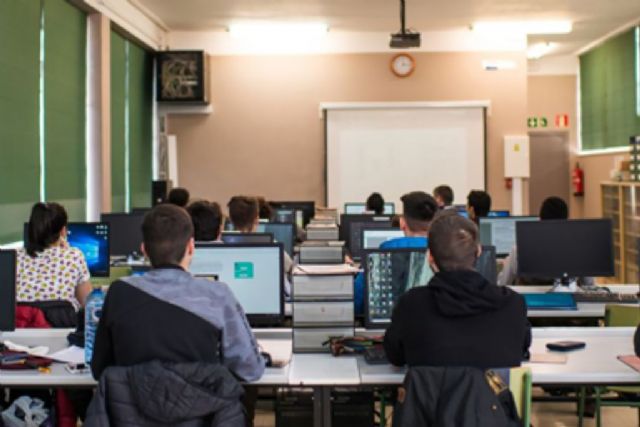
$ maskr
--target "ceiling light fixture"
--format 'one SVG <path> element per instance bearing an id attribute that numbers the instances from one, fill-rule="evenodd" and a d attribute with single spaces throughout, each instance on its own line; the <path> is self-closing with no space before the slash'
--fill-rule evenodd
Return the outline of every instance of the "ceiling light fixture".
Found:
<path id="1" fill-rule="evenodd" d="M 328 24 L 317 22 L 245 22 L 231 24 L 228 29 L 231 36 L 235 38 L 260 39 L 266 38 L 271 39 L 287 39 L 291 38 L 300 39 L 318 39 L 327 35 L 328 29 Z"/>
<path id="2" fill-rule="evenodd" d="M 506 33 L 521 33 L 533 35 L 538 34 L 569 34 L 572 30 L 572 22 L 567 20 L 550 20 L 548 21 L 480 21 L 472 24 L 471 29 L 476 32 L 495 33 L 503 34 Z"/>
<path id="3" fill-rule="evenodd" d="M 527 51 L 527 59 L 538 59 L 550 53 L 557 47 L 557 43 L 545 42 L 540 42 L 542 43 L 537 43 L 530 46 Z"/>

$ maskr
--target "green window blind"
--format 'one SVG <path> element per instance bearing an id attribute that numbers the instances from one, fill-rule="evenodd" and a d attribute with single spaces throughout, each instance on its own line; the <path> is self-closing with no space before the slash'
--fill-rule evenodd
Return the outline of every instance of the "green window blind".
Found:
<path id="1" fill-rule="evenodd" d="M 117 212 L 125 212 L 125 207 L 125 110 L 125 105 L 126 97 L 125 93 L 126 73 L 126 40 L 116 32 L 112 30 L 110 39 L 111 51 L 111 175 L 112 197 L 112 211 Z"/>
<path id="2" fill-rule="evenodd" d="M 86 14 L 65 0 L 45 0 L 44 5 L 44 94 L 45 193 L 47 201 L 56 201 L 65 206 L 71 221 L 80 221 L 86 219 L 86 135 L 85 131 L 86 77 Z"/>
<path id="3" fill-rule="evenodd" d="M 581 129 L 582 145 L 583 150 L 591 150 L 629 146 L 629 136 L 640 134 L 640 118 L 637 113 L 637 78 L 636 61 L 637 49 L 636 30 L 633 29 L 611 39 L 600 46 L 580 56 Z"/>
<path id="4" fill-rule="evenodd" d="M 40 8 L 40 1 L 0 0 L 0 116 L 2 120 L 0 127 L 0 184 L 0 224 L 0 242 L 16 241 L 22 239 L 22 224 L 28 216 L 32 204 L 39 199 L 39 144 L 38 121 Z"/>
<path id="5" fill-rule="evenodd" d="M 111 37 L 111 109 L 112 143 L 111 153 L 112 175 L 112 211 L 125 211 L 135 207 L 146 207 L 150 205 L 152 171 L 152 55 L 141 47 L 112 30 Z"/>
<path id="6" fill-rule="evenodd" d="M 136 44 L 130 43 L 129 50 L 129 167 L 131 207 L 148 207 L 151 203 L 152 157 L 152 71 L 152 58 L 151 54 Z"/>

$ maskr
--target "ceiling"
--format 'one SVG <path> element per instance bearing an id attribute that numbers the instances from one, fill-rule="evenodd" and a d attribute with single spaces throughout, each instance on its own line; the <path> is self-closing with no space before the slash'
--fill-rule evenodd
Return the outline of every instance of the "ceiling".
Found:
<path id="1" fill-rule="evenodd" d="M 571 19 L 575 25 L 572 34 L 529 38 L 530 42 L 547 41 L 560 43 L 560 47 L 555 53 L 570 53 L 635 19 L 640 19 L 640 0 L 415 0 L 406 0 L 407 16 L 407 26 L 422 31 L 436 31 L 459 30 L 478 20 L 522 20 Z M 220 31 L 226 29 L 230 23 L 243 20 L 306 21 L 322 21 L 327 23 L 331 29 L 338 31 L 374 31 L 393 32 L 399 29 L 399 2 L 395 0 L 135 0 L 161 19 L 171 30 L 190 31 Z"/>

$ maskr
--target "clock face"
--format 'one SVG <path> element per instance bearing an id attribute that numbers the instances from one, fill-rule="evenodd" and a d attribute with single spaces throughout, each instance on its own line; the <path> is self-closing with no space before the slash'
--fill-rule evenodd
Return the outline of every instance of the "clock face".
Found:
<path id="1" fill-rule="evenodd" d="M 398 54 L 392 58 L 391 64 L 391 68 L 394 73 L 395 74 L 400 77 L 406 77 L 410 75 L 413 71 L 415 67 L 415 62 L 412 56 L 408 54 Z"/>

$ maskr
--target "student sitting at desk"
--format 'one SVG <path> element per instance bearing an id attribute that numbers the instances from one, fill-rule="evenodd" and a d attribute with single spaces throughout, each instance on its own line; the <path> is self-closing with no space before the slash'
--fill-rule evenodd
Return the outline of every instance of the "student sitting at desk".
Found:
<path id="1" fill-rule="evenodd" d="M 17 284 L 16 289 L 18 302 L 30 302 L 60 300 L 68 301 L 76 307 L 84 305 L 87 295 L 91 292 L 90 276 L 86 261 L 81 251 L 68 245 L 66 240 L 68 219 L 65 209 L 57 203 L 36 203 L 32 209 L 28 225 L 28 240 L 25 244 L 25 248 L 17 251 Z"/>
<path id="2" fill-rule="evenodd" d="M 190 194 L 188 190 L 184 188 L 177 187 L 172 189 L 169 193 L 167 197 L 167 203 L 175 205 L 184 208 L 188 205 L 190 198 Z"/>
<path id="3" fill-rule="evenodd" d="M 241 379 L 252 381 L 259 379 L 264 372 L 264 361 L 258 350 L 258 346 L 242 309 L 227 285 L 192 276 L 188 271 L 194 251 L 193 227 L 191 220 L 185 210 L 169 204 L 164 204 L 156 207 L 146 215 L 142 226 L 143 236 L 142 252 L 149 258 L 153 269 L 144 275 L 125 277 L 113 283 L 107 293 L 95 340 L 93 356 L 91 366 L 94 377 L 98 380 L 106 368 L 112 366 L 131 366 L 154 360 L 169 362 L 196 362 L 221 363 Z"/>
<path id="4" fill-rule="evenodd" d="M 399 298 L 393 311 L 391 324 L 385 333 L 384 348 L 388 359 L 393 365 L 426 366 L 459 366 L 487 368 L 519 366 L 531 342 L 530 328 L 524 298 L 510 289 L 497 287 L 489 282 L 473 268 L 481 250 L 477 227 L 469 220 L 457 215 L 441 215 L 433 221 L 430 228 L 428 260 L 435 275 L 427 286 L 413 288 Z"/>
<path id="5" fill-rule="evenodd" d="M 543 201 L 540 208 L 539 215 L 540 220 L 564 220 L 568 219 L 568 207 L 565 201 L 558 197 L 549 197 Z M 504 261 L 503 268 L 499 275 L 497 284 L 500 286 L 515 285 L 518 280 L 517 248 L 514 246 L 508 256 Z M 593 277 L 583 277 L 579 279 L 580 285 L 584 287 L 592 287 L 596 285 Z M 547 280 L 545 284 L 552 284 L 553 280 Z M 538 281 L 532 281 L 539 285 Z"/>
<path id="6" fill-rule="evenodd" d="M 368 212 L 372 212 L 376 215 L 380 215 L 384 214 L 385 203 L 384 199 L 380 193 L 374 191 L 367 199 L 365 205 L 365 210 Z"/>
<path id="7" fill-rule="evenodd" d="M 272 220 L 273 214 L 273 210 L 271 206 L 264 197 L 257 197 L 257 199 L 259 207 L 259 220 L 268 222 Z"/>
<path id="8" fill-rule="evenodd" d="M 447 185 L 440 185 L 433 190 L 433 196 L 437 204 L 439 209 L 444 210 L 453 208 L 452 204 L 454 199 L 454 195 L 453 191 L 451 187 Z"/>
<path id="9" fill-rule="evenodd" d="M 381 249 L 412 248 L 426 249 L 428 244 L 428 238 L 429 226 L 438 209 L 435 199 L 431 196 L 424 192 L 418 191 L 405 194 L 401 198 L 403 205 L 403 213 L 399 218 L 399 226 L 405 236 L 383 242 L 380 246 Z M 364 295 L 365 279 L 363 273 L 359 273 L 356 277 L 354 283 L 354 307 L 356 315 L 362 315 L 364 308 Z"/>
<path id="10" fill-rule="evenodd" d="M 479 218 L 487 217 L 491 209 L 491 199 L 490 195 L 486 192 L 481 190 L 472 190 L 467 197 L 467 211 L 470 219 L 476 223 L 476 226 L 479 222 Z"/>
<path id="11" fill-rule="evenodd" d="M 187 211 L 191 217 L 194 229 L 194 239 L 198 242 L 221 242 L 221 235 L 224 225 L 224 218 L 220 207 L 218 203 L 205 201 L 199 201 L 191 203 L 188 207 Z"/>

